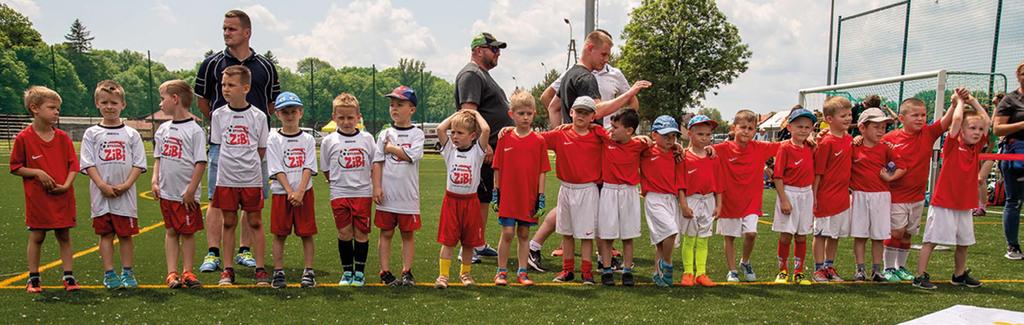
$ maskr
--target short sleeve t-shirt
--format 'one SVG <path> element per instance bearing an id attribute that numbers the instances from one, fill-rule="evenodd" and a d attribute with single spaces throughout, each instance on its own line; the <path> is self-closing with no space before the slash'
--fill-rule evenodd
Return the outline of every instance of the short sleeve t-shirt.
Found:
<path id="1" fill-rule="evenodd" d="M 358 131 L 353 134 L 344 134 L 340 130 L 325 136 L 321 143 L 320 154 L 320 167 L 322 171 L 327 173 L 331 195 L 331 199 L 346 198 L 372 197 L 372 164 L 380 154 L 372 135 L 363 131 Z"/>
<path id="2" fill-rule="evenodd" d="M 157 177 L 160 190 L 160 199 L 181 202 L 189 184 L 196 164 L 207 162 L 206 143 L 206 135 L 204 129 L 191 118 L 186 120 L 165 122 L 158 129 L 155 135 L 154 159 L 159 160 L 160 166 Z M 201 184 L 197 184 L 193 200 L 199 201 L 201 194 Z"/>
<path id="3" fill-rule="evenodd" d="M 146 155 L 140 134 L 134 129 L 123 124 L 115 127 L 96 125 L 89 128 L 85 131 L 81 145 L 80 166 L 83 174 L 91 168 L 95 168 L 105 183 L 112 185 L 122 184 L 126 181 L 134 168 L 138 168 L 145 172 L 147 168 Z M 121 216 L 137 218 L 137 196 L 134 182 L 127 192 L 119 196 L 112 198 L 105 197 L 94 182 L 90 182 L 90 192 L 91 214 L 93 218 L 99 217 L 109 213 Z"/>
<path id="4" fill-rule="evenodd" d="M 813 149 L 807 146 L 798 146 L 787 140 L 781 144 L 776 155 L 773 176 L 776 179 L 782 179 L 785 186 L 801 187 L 805 187 L 813 185 L 814 175 L 814 153 Z"/>
<path id="5" fill-rule="evenodd" d="M 425 137 L 423 131 L 411 125 L 410 127 L 392 127 L 381 131 L 377 138 L 377 151 L 383 154 L 374 156 L 374 163 L 383 163 L 381 185 L 384 198 L 381 203 L 376 206 L 377 210 L 400 214 L 420 214 L 419 185 L 419 164 L 423 157 L 423 145 Z M 384 153 L 385 141 L 402 148 L 412 161 L 404 161 L 392 154 Z"/>
<path id="6" fill-rule="evenodd" d="M 279 130 L 268 137 L 267 156 L 268 172 L 271 183 L 270 189 L 272 194 L 278 195 L 287 194 L 284 187 L 277 178 L 277 174 L 284 174 L 292 191 L 297 191 L 300 184 L 305 170 L 310 170 L 312 175 L 303 190 L 308 190 L 312 188 L 312 176 L 317 175 L 317 169 L 315 140 L 312 135 L 301 131 L 295 134 L 288 135 Z"/>
<path id="7" fill-rule="evenodd" d="M 601 180 L 601 161 L 603 138 L 607 137 L 606 131 L 602 128 L 593 128 L 585 135 L 581 135 L 570 128 L 563 130 L 555 130 L 542 133 L 548 149 L 555 151 L 556 157 L 556 175 L 561 181 L 576 184 L 595 183 Z"/>
<path id="8" fill-rule="evenodd" d="M 227 101 L 221 93 L 221 80 L 223 72 L 227 67 L 238 65 L 246 66 L 251 71 L 251 87 L 246 96 L 247 101 L 261 108 L 269 109 L 266 105 L 274 101 L 281 91 L 275 64 L 250 48 L 251 55 L 247 58 L 241 59 L 234 57 L 227 48 L 204 59 L 197 72 L 194 88 L 195 94 L 210 101 L 210 107 L 216 109 L 227 105 Z"/>
<path id="9" fill-rule="evenodd" d="M 904 129 L 893 130 L 882 137 L 882 141 L 890 144 L 895 154 L 905 160 L 907 173 L 899 179 L 889 183 L 893 203 L 911 203 L 923 201 L 928 181 L 932 147 L 936 141 L 945 131 L 940 122 L 936 122 L 924 127 L 915 134 L 907 134 Z"/>
<path id="10" fill-rule="evenodd" d="M 685 160 L 686 173 L 685 177 L 686 183 L 686 195 L 722 193 L 722 180 L 720 160 L 718 156 L 712 157 L 708 155 L 700 157 L 695 154 L 690 150 L 686 150 L 684 158 Z"/>
<path id="11" fill-rule="evenodd" d="M 641 190 L 643 195 L 652 192 L 657 193 L 677 195 L 686 188 L 685 174 L 686 174 L 684 161 L 676 162 L 673 151 L 663 150 L 658 147 L 652 147 L 644 151 L 640 166 L 642 176 L 641 185 Z"/>
<path id="12" fill-rule="evenodd" d="M 551 170 L 544 137 L 534 131 L 524 137 L 520 137 L 513 131 L 499 139 L 492 163 L 492 168 L 498 172 L 498 182 L 501 197 L 498 212 L 499 216 L 510 217 L 530 222 L 536 222 L 537 219 L 533 216 L 533 209 L 536 205 L 540 175 Z"/>
<path id="13" fill-rule="evenodd" d="M 839 214 L 850 208 L 850 197 L 849 193 L 852 164 L 852 138 L 849 134 L 845 134 L 841 137 L 829 134 L 823 137 L 815 149 L 814 162 L 814 174 L 822 177 L 818 185 L 815 201 L 814 216 L 819 217 L 828 217 Z"/>
<path id="14" fill-rule="evenodd" d="M 55 128 L 53 138 L 49 141 L 44 141 L 35 131 L 30 124 L 16 136 L 10 159 L 10 168 L 12 172 L 24 167 L 41 170 L 53 179 L 56 184 L 64 184 L 70 172 L 79 172 L 79 162 L 71 138 L 63 131 Z M 76 209 L 73 184 L 64 194 L 51 194 L 47 192 L 39 181 L 33 178 L 22 178 L 25 200 L 25 216 L 26 226 L 30 229 L 61 229 L 75 226 Z"/>
<path id="15" fill-rule="evenodd" d="M 213 112 L 211 120 L 210 142 L 221 146 L 218 161 L 219 168 L 216 184 L 220 187 L 234 187 L 238 188 L 253 187 L 263 187 L 264 181 L 261 170 L 261 160 L 258 149 L 267 147 L 269 132 L 265 114 L 251 105 L 245 108 L 238 109 L 226 106 Z"/>
<path id="16" fill-rule="evenodd" d="M 479 185 L 481 180 L 480 169 L 484 161 L 485 153 L 479 144 L 475 143 L 467 148 L 463 149 L 457 148 L 452 141 L 447 141 L 442 147 L 440 153 L 445 160 L 447 180 L 446 183 L 446 191 L 457 194 L 475 194 Z"/>
<path id="17" fill-rule="evenodd" d="M 595 99 L 601 99 L 600 88 L 597 79 L 594 75 L 591 70 L 581 65 L 577 64 L 565 72 L 562 77 L 562 81 L 557 93 L 562 102 L 561 106 L 562 110 L 563 123 L 571 123 L 570 109 L 577 98 L 583 96 L 588 96 Z M 594 123 L 604 125 L 601 120 L 595 119 Z"/>
<path id="18" fill-rule="evenodd" d="M 605 68 L 598 71 L 594 72 L 597 80 L 602 101 L 608 101 L 612 100 L 628 91 L 630 87 L 629 83 L 622 71 L 606 63 Z M 564 72 L 563 75 L 556 79 L 550 86 L 557 93 L 561 85 L 561 81 L 564 76 Z M 610 119 L 604 119 L 604 126 L 606 129 L 611 128 L 611 123 Z"/>
<path id="19" fill-rule="evenodd" d="M 641 154 L 650 147 L 639 140 L 633 139 L 628 142 L 623 144 L 613 141 L 609 141 L 603 146 L 602 155 L 602 182 L 608 184 L 615 184 L 636 185 L 641 181 L 639 169 Z"/>
<path id="20" fill-rule="evenodd" d="M 995 117 L 1004 116 L 1009 118 L 1007 123 L 1015 123 L 1024 121 L 1024 93 L 1021 93 L 1020 88 L 1007 94 L 999 104 L 995 111 Z M 1024 140 L 1024 131 L 1018 131 L 1005 136 L 1010 139 Z"/>
<path id="21" fill-rule="evenodd" d="M 498 139 L 498 133 L 502 128 L 513 125 L 512 118 L 508 115 L 509 107 L 509 101 L 501 87 L 494 80 L 487 71 L 482 69 L 471 61 L 457 74 L 455 88 L 455 98 L 457 110 L 463 103 L 474 103 L 478 106 L 477 110 L 488 124 L 490 129 L 489 142 L 492 147 L 496 146 Z"/>
<path id="22" fill-rule="evenodd" d="M 880 174 L 889 162 L 894 162 L 897 169 L 905 169 L 906 167 L 904 162 L 896 156 L 892 149 L 886 143 L 879 143 L 872 147 L 868 147 L 863 145 L 853 146 L 853 156 L 852 175 L 850 183 L 850 188 L 857 191 L 866 192 L 889 192 L 889 185 L 881 178 Z"/>
<path id="23" fill-rule="evenodd" d="M 742 218 L 749 215 L 762 216 L 763 176 L 765 163 L 777 153 L 780 143 L 774 142 L 750 141 L 745 146 L 741 146 L 733 140 L 713 145 L 716 154 L 720 158 L 723 189 L 723 203 L 720 218 Z"/>
<path id="24" fill-rule="evenodd" d="M 942 165 L 935 188 L 935 192 L 931 204 L 936 206 L 954 210 L 969 210 L 977 207 L 978 194 L 977 177 L 963 177 L 976 175 L 979 168 L 979 154 L 983 147 L 981 142 L 970 145 L 963 143 L 960 135 L 956 137 L 947 137 L 942 150 L 943 158 Z"/>

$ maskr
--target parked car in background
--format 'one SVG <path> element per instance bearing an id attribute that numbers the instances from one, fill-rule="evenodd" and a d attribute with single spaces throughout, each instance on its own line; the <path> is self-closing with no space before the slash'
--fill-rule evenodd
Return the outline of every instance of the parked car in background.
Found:
<path id="1" fill-rule="evenodd" d="M 720 134 L 714 134 L 712 137 L 712 142 L 713 144 L 717 144 L 726 141 L 728 138 L 728 134 L 722 133 Z"/>

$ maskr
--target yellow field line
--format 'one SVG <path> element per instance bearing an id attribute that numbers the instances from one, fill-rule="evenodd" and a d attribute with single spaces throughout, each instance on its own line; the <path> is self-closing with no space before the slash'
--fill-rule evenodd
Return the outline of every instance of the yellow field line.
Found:
<path id="1" fill-rule="evenodd" d="M 29 272 L 25 272 L 4 280 L 0 282 L 0 289 L 17 288 L 22 288 L 18 286 L 9 286 L 13 283 L 27 279 L 29 275 Z M 75 253 L 73 254 L 72 259 L 76 258 L 96 252 L 100 247 L 97 245 Z M 141 228 L 139 234 L 134 235 L 137 236 L 152 230 L 163 226 L 165 222 L 161 221 L 160 222 Z M 39 271 L 40 272 L 62 265 L 62 261 L 58 259 L 44 265 L 40 266 Z M 150 200 L 155 200 L 151 191 L 145 191 L 138 194 L 139 197 Z M 207 208 L 208 204 L 205 204 L 200 207 L 203 211 Z M 115 238 L 114 242 L 115 246 L 119 241 Z"/>

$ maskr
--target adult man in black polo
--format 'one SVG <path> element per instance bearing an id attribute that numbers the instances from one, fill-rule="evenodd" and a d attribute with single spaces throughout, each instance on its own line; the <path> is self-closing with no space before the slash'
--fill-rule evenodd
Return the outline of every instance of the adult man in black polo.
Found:
<path id="1" fill-rule="evenodd" d="M 488 71 L 496 67 L 501 50 L 506 48 L 507 44 L 496 40 L 490 33 L 481 33 L 474 37 L 471 43 L 471 61 L 458 74 L 456 78 L 455 97 L 457 109 L 469 109 L 478 111 L 489 125 L 491 131 L 488 143 L 491 149 L 497 145 L 497 134 L 504 127 L 514 125 L 508 114 L 509 106 L 509 101 L 501 87 L 493 80 Z M 484 230 L 489 222 L 488 213 L 493 193 L 493 170 L 490 165 L 490 152 L 480 170 L 481 180 L 478 190 L 478 196 L 481 203 L 481 209 L 480 213 L 483 220 Z M 473 263 L 479 263 L 479 256 L 496 256 L 497 252 L 487 244 L 475 249 Z"/>
<path id="2" fill-rule="evenodd" d="M 199 98 L 198 105 L 206 120 L 210 119 L 213 110 L 226 106 L 227 102 L 221 92 L 221 80 L 223 70 L 232 65 L 243 65 L 251 71 L 251 86 L 246 98 L 249 103 L 267 113 L 269 125 L 269 111 L 276 97 L 281 92 L 277 73 L 273 63 L 253 50 L 249 44 L 252 31 L 250 17 L 242 10 L 231 10 L 225 13 L 222 28 L 226 49 L 205 58 L 198 70 L 194 87 L 194 91 Z M 203 272 L 213 272 L 221 266 L 220 249 L 223 221 L 221 210 L 210 206 L 207 210 L 206 228 L 209 251 L 199 269 Z M 255 267 L 255 261 L 249 248 L 251 233 L 245 226 L 241 232 L 239 252 L 235 257 L 235 263 L 250 267 Z M 217 160 L 219 156 L 219 145 L 210 144 L 208 178 L 208 198 L 212 199 L 217 177 Z M 263 178 L 267 179 L 266 163 L 263 162 Z M 264 184 L 264 198 L 267 198 L 267 184 Z"/>

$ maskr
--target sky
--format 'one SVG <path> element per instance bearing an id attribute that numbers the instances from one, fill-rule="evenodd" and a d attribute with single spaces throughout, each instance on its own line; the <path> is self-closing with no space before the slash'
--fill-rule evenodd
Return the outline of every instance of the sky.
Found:
<path id="1" fill-rule="evenodd" d="M 469 44 L 473 35 L 486 30 L 509 44 L 500 57 L 498 66 L 490 72 L 508 94 L 516 87 L 530 87 L 540 81 L 548 69 L 565 69 L 568 39 L 572 34 L 582 49 L 584 1 L 548 0 L 526 1 L 392 0 L 370 1 L 254 1 L 142 0 L 136 1 L 0 0 L 28 16 L 47 43 L 60 43 L 75 18 L 80 19 L 94 36 L 93 47 L 101 49 L 151 51 L 153 58 L 173 69 L 193 68 L 208 49 L 221 50 L 224 46 L 220 31 L 224 11 L 237 8 L 245 10 L 253 20 L 252 47 L 260 53 L 270 49 L 284 66 L 295 69 L 295 63 L 305 57 L 316 56 L 337 66 L 368 66 L 375 63 L 379 68 L 397 65 L 399 58 L 412 57 L 425 62 L 428 70 L 450 81 L 469 60 Z M 719 108 L 726 117 L 744 108 L 763 113 L 787 109 L 797 102 L 797 89 L 825 84 L 828 52 L 829 0 L 718 0 L 718 7 L 739 30 L 742 39 L 753 52 L 747 71 L 728 85 L 708 94 L 703 106 Z M 630 10 L 640 5 L 641 0 L 598 0 L 598 27 L 610 31 L 618 44 Z M 880 0 L 836 0 L 836 15 L 848 15 L 878 7 L 887 3 Z M 571 34 L 564 18 L 571 19 L 573 30 Z"/>

